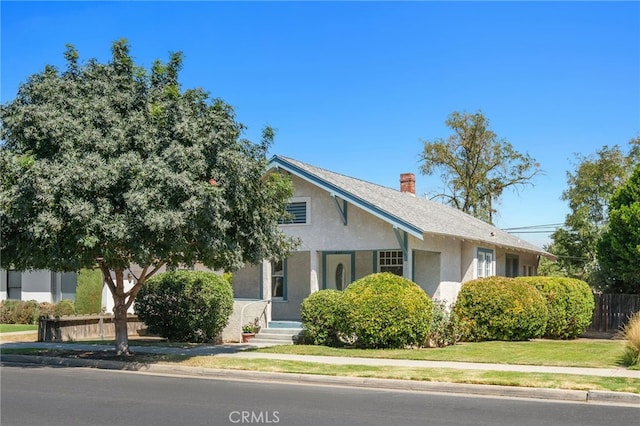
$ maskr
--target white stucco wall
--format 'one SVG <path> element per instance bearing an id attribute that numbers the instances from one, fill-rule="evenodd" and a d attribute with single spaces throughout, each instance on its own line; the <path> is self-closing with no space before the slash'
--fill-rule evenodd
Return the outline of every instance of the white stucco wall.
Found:
<path id="1" fill-rule="evenodd" d="M 103 285 L 102 296 L 102 306 L 106 313 L 113 314 L 114 302 L 113 297 L 109 288 L 107 285 Z M 130 290 L 134 284 L 134 280 L 125 280 L 124 282 L 125 292 Z M 134 313 L 134 303 L 129 308 L 127 312 Z"/>
<path id="2" fill-rule="evenodd" d="M 2 269 L 0 269 L 0 300 L 5 300 L 7 297 L 7 275 L 6 270 Z"/>
<path id="3" fill-rule="evenodd" d="M 355 280 L 376 271 L 374 256 L 377 251 L 402 249 L 392 225 L 351 204 L 347 204 L 347 222 L 346 226 L 334 200 L 328 192 L 296 176 L 291 176 L 295 189 L 294 198 L 308 201 L 308 224 L 283 225 L 281 229 L 287 234 L 301 239 L 302 243 L 297 252 L 287 258 L 287 301 L 273 302 L 273 319 L 294 319 L 299 317 L 299 304 L 314 288 L 322 288 L 323 252 L 351 253 L 355 255 Z M 447 235 L 424 235 L 423 239 L 401 232 L 402 236 L 407 235 L 408 255 L 403 267 L 405 277 L 413 279 L 432 297 L 451 303 L 455 302 L 462 283 L 476 278 L 476 260 L 478 243 Z M 258 297 L 259 269 L 252 265 L 234 274 L 234 285 L 237 297 Z M 498 274 L 504 274 L 506 253 L 519 255 L 519 274 L 522 274 L 522 265 L 537 265 L 537 255 L 520 252 L 513 253 L 491 244 L 484 244 L 480 247 L 493 249 L 495 254 L 495 269 Z M 317 278 L 318 285 L 310 285 Z M 342 200 L 338 197 L 338 203 L 343 206 Z"/>
<path id="4" fill-rule="evenodd" d="M 52 295 L 51 279 L 52 275 L 51 271 L 47 270 L 37 270 L 33 271 L 22 272 L 21 286 L 21 300 L 34 300 L 38 302 L 53 302 Z M 2 300 L 6 299 L 8 295 L 7 288 L 7 270 L 0 270 L 0 299 Z"/>

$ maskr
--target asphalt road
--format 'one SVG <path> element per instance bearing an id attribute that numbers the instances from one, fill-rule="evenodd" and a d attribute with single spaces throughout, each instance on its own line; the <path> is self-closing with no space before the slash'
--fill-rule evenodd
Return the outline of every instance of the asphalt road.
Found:
<path id="1" fill-rule="evenodd" d="M 89 426 L 100 425 L 228 425 L 241 424 L 304 425 L 369 425 L 397 426 L 410 425 L 490 425 L 494 426 L 565 425 L 587 426 L 620 425 L 640 425 L 640 408 L 605 405 L 463 396 L 355 388 L 230 381 L 153 375 L 118 371 L 77 368 L 58 368 L 46 366 L 14 366 L 6 363 L 0 370 L 0 421 L 2 426 L 75 425 Z"/>

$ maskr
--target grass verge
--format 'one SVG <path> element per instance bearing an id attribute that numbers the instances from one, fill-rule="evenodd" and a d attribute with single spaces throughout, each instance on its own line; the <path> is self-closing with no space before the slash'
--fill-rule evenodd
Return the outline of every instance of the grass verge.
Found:
<path id="1" fill-rule="evenodd" d="M 38 325 L 22 324 L 0 324 L 0 333 L 16 332 L 25 331 L 33 331 L 37 332 L 38 329 Z"/>
<path id="2" fill-rule="evenodd" d="M 565 341 L 539 339 L 525 342 L 502 342 L 496 341 L 472 343 L 463 343 L 443 348 L 435 348 L 404 350 L 371 350 L 336 348 L 310 345 L 297 345 L 279 346 L 257 349 L 257 352 L 308 355 L 379 358 L 468 362 L 510 364 L 556 366 L 603 368 L 620 367 L 625 348 L 625 342 L 620 340 L 604 340 L 580 339 Z"/>
<path id="3" fill-rule="evenodd" d="M 586 376 L 562 374 L 532 373 L 490 371 L 397 367 L 352 365 L 330 365 L 308 362 L 259 359 L 240 359 L 228 357 L 194 357 L 180 360 L 178 364 L 208 368 L 232 369 L 258 371 L 354 377 L 398 379 L 471 384 L 478 384 L 580 390 L 606 390 L 618 392 L 640 393 L 640 380 L 631 378 Z M 161 363 L 173 363 L 168 359 Z"/>
<path id="4" fill-rule="evenodd" d="M 49 356 L 82 359 L 98 359 L 124 361 L 142 365 L 151 364 L 160 364 L 219 369 L 323 375 L 349 377 L 382 378 L 470 384 L 479 384 L 577 390 L 605 390 L 617 392 L 628 392 L 640 394 L 640 379 L 617 377 L 603 377 L 560 374 L 464 370 L 441 368 L 421 368 L 355 365 L 330 365 L 312 362 L 263 359 L 244 359 L 220 356 L 197 356 L 173 355 L 137 354 L 131 356 L 117 356 L 111 351 L 82 351 L 23 348 L 2 350 L 2 354 L 15 354 Z"/>

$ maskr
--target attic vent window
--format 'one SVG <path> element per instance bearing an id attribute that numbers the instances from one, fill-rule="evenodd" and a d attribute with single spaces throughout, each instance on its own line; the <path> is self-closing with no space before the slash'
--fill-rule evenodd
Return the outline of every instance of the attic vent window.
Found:
<path id="1" fill-rule="evenodd" d="M 309 202 L 308 198 L 303 200 L 292 200 L 288 205 L 286 209 L 288 216 L 286 219 L 280 221 L 280 224 L 288 225 L 292 225 L 309 224 L 309 213 L 308 208 Z"/>

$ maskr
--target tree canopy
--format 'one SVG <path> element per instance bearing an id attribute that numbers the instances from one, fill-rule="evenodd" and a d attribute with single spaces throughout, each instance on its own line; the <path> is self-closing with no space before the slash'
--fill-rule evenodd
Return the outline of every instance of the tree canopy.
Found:
<path id="1" fill-rule="evenodd" d="M 461 210 L 487 222 L 492 223 L 496 203 L 506 188 L 520 189 L 528 184 L 532 184 L 532 179 L 541 172 L 539 165 L 531 156 L 516 151 L 512 145 L 489 129 L 489 120 L 479 111 L 474 114 L 454 112 L 444 122 L 455 132 L 445 140 L 441 138 L 424 142 L 424 149 L 421 158 L 423 162 L 421 169 L 423 174 L 430 175 L 440 170 L 446 190 L 433 196 Z"/>
<path id="2" fill-rule="evenodd" d="M 612 196 L 609 208 L 609 222 L 597 246 L 597 252 L 600 266 L 603 276 L 607 278 L 608 290 L 619 293 L 640 294 L 640 164 L 638 164 L 633 174 L 623 186 Z"/>
<path id="3" fill-rule="evenodd" d="M 267 150 L 273 139 L 273 130 L 265 128 L 260 144 L 241 138 L 245 127 L 237 121 L 232 107 L 220 99 L 212 99 L 201 89 L 182 90 L 178 77 L 182 64 L 182 53 L 172 53 L 167 63 L 155 61 L 150 70 L 135 65 L 126 39 L 113 43 L 111 61 L 103 64 L 93 59 L 80 65 L 78 52 L 69 44 L 65 53 L 67 65 L 63 72 L 50 65 L 21 85 L 15 99 L 0 108 L 0 233 L 1 266 L 5 268 L 70 271 L 99 266 L 114 297 L 117 329 L 125 321 L 124 335 L 117 335 L 117 352 L 127 352 L 126 312 L 144 281 L 161 268 L 201 263 L 210 268 L 229 270 L 267 258 L 281 258 L 296 244 L 277 228 L 292 194 L 292 182 L 277 173 L 265 177 Z M 143 270 L 132 290 L 124 291 L 123 274 L 135 264 Z"/>
<path id="4" fill-rule="evenodd" d="M 640 160 L 640 137 L 630 140 L 628 152 L 618 145 L 610 147 L 606 145 L 599 149 L 592 156 L 576 155 L 578 162 L 575 170 L 566 172 L 568 188 L 562 193 L 562 199 L 568 202 L 570 211 L 565 220 L 565 226 L 560 228 L 551 235 L 552 243 L 547 249 L 559 258 L 553 269 L 555 274 L 577 278 L 588 282 L 592 287 L 603 288 L 607 286 L 606 279 L 601 273 L 596 249 L 597 243 L 605 226 L 609 220 L 609 202 L 614 193 L 628 178 L 634 167 Z"/>

